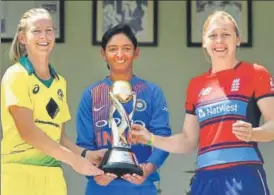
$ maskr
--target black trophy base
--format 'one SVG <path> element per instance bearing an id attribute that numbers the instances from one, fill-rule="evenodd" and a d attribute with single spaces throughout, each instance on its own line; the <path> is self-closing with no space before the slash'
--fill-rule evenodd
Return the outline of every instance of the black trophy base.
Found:
<path id="1" fill-rule="evenodd" d="M 113 147 L 108 150 L 105 154 L 103 159 L 100 165 L 99 166 L 100 169 L 104 171 L 104 173 L 112 173 L 120 177 L 126 174 L 136 174 L 142 176 L 143 176 L 143 172 L 141 168 L 137 163 L 135 159 L 134 153 L 132 152 L 130 148 L 118 147 Z"/>

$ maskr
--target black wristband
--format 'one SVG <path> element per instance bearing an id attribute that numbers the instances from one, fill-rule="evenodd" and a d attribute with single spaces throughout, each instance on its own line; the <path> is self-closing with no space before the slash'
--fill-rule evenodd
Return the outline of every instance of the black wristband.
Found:
<path id="1" fill-rule="evenodd" d="M 81 156 L 85 158 L 86 156 L 86 152 L 87 154 L 88 149 L 84 149 L 81 153 Z"/>

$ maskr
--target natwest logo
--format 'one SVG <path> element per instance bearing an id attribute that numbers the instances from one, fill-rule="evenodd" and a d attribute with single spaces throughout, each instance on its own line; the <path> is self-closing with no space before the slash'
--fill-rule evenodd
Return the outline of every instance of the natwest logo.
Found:
<path id="1" fill-rule="evenodd" d="M 239 112 L 238 111 L 238 105 L 236 104 L 220 104 L 218 105 L 213 105 L 203 108 L 201 108 L 197 110 L 197 114 L 199 118 L 203 118 L 207 116 L 216 115 L 221 116 L 219 115 L 223 115 L 229 113 L 231 114 Z"/>

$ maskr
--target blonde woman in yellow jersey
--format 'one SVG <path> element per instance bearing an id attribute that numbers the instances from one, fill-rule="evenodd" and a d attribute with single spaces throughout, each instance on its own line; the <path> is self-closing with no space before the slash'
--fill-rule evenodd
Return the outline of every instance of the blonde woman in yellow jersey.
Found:
<path id="1" fill-rule="evenodd" d="M 54 46 L 55 40 L 55 29 L 50 15 L 45 9 L 39 8 L 28 10 L 20 20 L 15 37 L 11 46 L 10 55 L 15 64 L 8 68 L 2 79 L 1 88 L 1 115 L 3 134 L 3 139 L 1 143 L 1 195 L 67 195 L 67 190 L 61 167 L 61 162 L 68 164 L 77 172 L 84 175 L 97 175 L 104 173 L 92 165 L 93 161 L 92 157 L 86 158 L 81 157 L 82 149 L 69 140 L 64 131 L 64 123 L 71 119 L 67 103 L 66 82 L 64 78 L 58 74 L 49 63 L 49 57 Z"/>

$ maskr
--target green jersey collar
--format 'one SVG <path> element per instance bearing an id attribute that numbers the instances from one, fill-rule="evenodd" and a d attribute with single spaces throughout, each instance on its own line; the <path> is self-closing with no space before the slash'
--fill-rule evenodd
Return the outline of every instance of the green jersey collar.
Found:
<path id="1" fill-rule="evenodd" d="M 35 72 L 33 67 L 32 64 L 27 57 L 28 56 L 24 56 L 20 57 L 19 61 L 22 66 L 26 69 L 29 75 L 34 74 Z M 52 77 L 59 79 L 58 75 L 54 68 L 49 64 L 50 73 Z"/>

